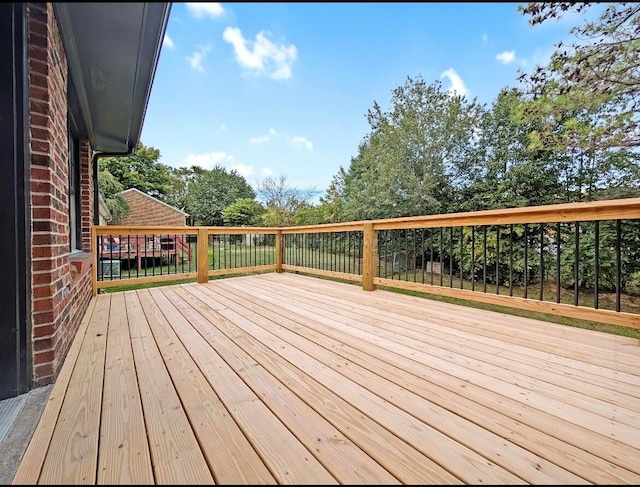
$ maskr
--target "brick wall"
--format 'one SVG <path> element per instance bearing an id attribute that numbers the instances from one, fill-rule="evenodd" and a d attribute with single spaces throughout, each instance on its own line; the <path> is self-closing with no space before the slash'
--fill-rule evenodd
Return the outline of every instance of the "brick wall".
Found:
<path id="1" fill-rule="evenodd" d="M 94 191 L 93 170 L 91 156 L 91 147 L 87 140 L 80 141 L 80 179 L 81 205 L 81 221 L 80 223 L 82 231 L 82 250 L 86 252 L 91 252 L 91 228 L 93 224 L 95 211 L 94 200 L 97 196 L 94 195 Z"/>
<path id="2" fill-rule="evenodd" d="M 68 75 L 67 64 L 51 3 L 29 3 L 28 7 L 29 125 L 31 155 L 32 261 L 33 387 L 50 384 L 55 380 L 89 302 L 91 295 L 91 274 L 85 269 L 82 273 L 72 275 L 70 253 L 68 183 L 69 178 L 67 116 L 67 89 Z M 81 145 L 81 163 L 82 225 L 90 229 L 92 219 L 93 205 L 84 206 L 92 197 L 90 153 L 88 144 L 85 140 Z M 86 229 L 83 227 L 83 247 L 85 243 Z"/>
<path id="3" fill-rule="evenodd" d="M 128 201 L 130 208 L 130 213 L 119 223 L 113 222 L 109 222 L 110 225 L 125 225 L 136 226 L 140 225 L 147 226 L 159 225 L 172 226 L 182 226 L 186 224 L 186 216 L 178 210 L 167 205 L 162 202 L 139 191 L 135 190 L 126 190 L 121 195 Z"/>

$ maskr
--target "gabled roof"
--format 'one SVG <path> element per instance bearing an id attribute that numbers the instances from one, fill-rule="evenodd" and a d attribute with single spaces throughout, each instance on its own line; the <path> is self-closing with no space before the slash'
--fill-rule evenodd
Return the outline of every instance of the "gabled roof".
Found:
<path id="1" fill-rule="evenodd" d="M 136 188 L 130 188 L 119 193 L 119 194 L 124 195 L 127 193 L 135 193 L 141 195 L 154 201 L 155 202 L 165 206 L 170 209 L 185 216 L 189 216 L 189 214 L 162 201 L 141 191 Z"/>
<path id="2" fill-rule="evenodd" d="M 69 101 L 72 125 L 77 136 L 88 138 L 94 151 L 105 153 L 122 154 L 134 152 L 139 140 L 159 56 L 172 3 L 140 3 L 78 2 L 70 3 L 54 2 L 53 5 L 68 62 L 69 72 Z"/>

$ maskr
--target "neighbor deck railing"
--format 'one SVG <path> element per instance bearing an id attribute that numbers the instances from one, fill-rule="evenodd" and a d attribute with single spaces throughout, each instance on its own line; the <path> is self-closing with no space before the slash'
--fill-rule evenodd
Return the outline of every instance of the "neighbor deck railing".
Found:
<path id="1" fill-rule="evenodd" d="M 640 198 L 437 215 L 282 228 L 246 227 L 142 227 L 102 226 L 93 228 L 97 265 L 94 272 L 94 294 L 102 287 L 190 278 L 204 283 L 212 276 L 268 271 L 291 271 L 361 282 L 364 290 L 374 290 L 379 285 L 512 307 L 640 329 L 640 305 L 636 296 L 640 293 Z"/>

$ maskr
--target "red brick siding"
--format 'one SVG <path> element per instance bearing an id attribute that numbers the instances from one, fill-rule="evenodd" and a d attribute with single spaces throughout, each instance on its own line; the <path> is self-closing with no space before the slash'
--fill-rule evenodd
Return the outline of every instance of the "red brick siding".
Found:
<path id="1" fill-rule="evenodd" d="M 67 63 L 51 3 L 29 3 L 27 9 L 28 20 L 29 106 L 29 124 L 31 155 L 30 175 L 31 179 L 32 229 L 32 292 L 33 386 L 37 387 L 51 383 L 55 380 L 88 305 L 91 295 L 91 274 L 87 273 L 72 281 L 70 258 L 68 182 L 69 175 L 67 117 L 67 90 L 68 74 Z M 83 211 L 82 225 L 89 224 L 94 207 L 90 204 L 87 211 L 84 206 L 92 196 L 88 142 L 81 143 L 84 155 L 80 171 L 87 170 L 81 184 Z"/>
<path id="2" fill-rule="evenodd" d="M 168 226 L 182 226 L 186 224 L 186 216 L 178 211 L 151 197 L 146 196 L 136 191 L 127 191 L 122 194 L 129 204 L 130 208 L 130 213 L 119 223 L 111 221 L 110 225 L 149 226 L 165 225 Z"/>
<path id="3" fill-rule="evenodd" d="M 84 139 L 80 144 L 80 182 L 81 202 L 81 222 L 80 222 L 82 234 L 82 250 L 86 252 L 91 252 L 91 230 L 94 220 L 94 189 L 93 172 L 90 143 Z"/>

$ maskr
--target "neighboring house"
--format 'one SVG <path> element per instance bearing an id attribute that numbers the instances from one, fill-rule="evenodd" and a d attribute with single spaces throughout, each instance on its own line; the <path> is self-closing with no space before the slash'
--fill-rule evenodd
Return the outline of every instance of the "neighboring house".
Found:
<path id="1" fill-rule="evenodd" d="M 0 312 L 0 399 L 16 396 L 55 381 L 92 296 L 91 270 L 96 257 L 91 253 L 91 227 L 99 222 L 99 200 L 96 180 L 99 156 L 131 155 L 139 141 L 146 109 L 171 7 L 170 3 L 91 3 L 0 3 L 0 156 L 3 172 L 0 181 L 0 247 L 2 258 L 0 281 L 3 305 Z"/>
<path id="2" fill-rule="evenodd" d="M 178 235 L 168 235 L 164 237 L 158 237 L 138 235 L 134 237 L 121 235 L 113 235 L 108 238 L 100 239 L 99 254 L 99 260 L 108 260 L 110 266 L 114 259 L 134 261 L 138 270 L 153 264 L 156 255 L 166 258 L 170 262 L 179 263 L 191 261 L 191 248 L 188 242 Z M 130 188 L 119 193 L 128 203 L 130 210 L 126 217 L 118 221 L 111 220 L 107 225 L 142 226 L 186 226 L 188 214 L 149 195 L 135 188 Z M 151 263 L 148 262 L 147 254 L 151 256 Z"/>
<path id="3" fill-rule="evenodd" d="M 188 214 L 141 191 L 135 188 L 131 188 L 119 193 L 129 204 L 130 210 L 126 217 L 119 222 L 110 221 L 109 225 L 146 226 L 183 226 L 187 224 L 187 220 Z"/>

